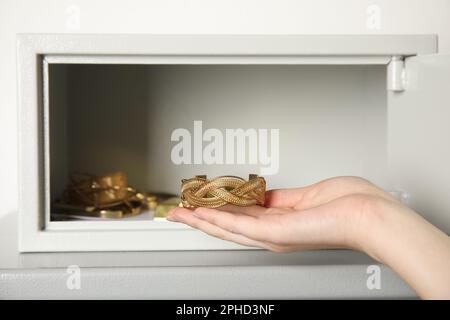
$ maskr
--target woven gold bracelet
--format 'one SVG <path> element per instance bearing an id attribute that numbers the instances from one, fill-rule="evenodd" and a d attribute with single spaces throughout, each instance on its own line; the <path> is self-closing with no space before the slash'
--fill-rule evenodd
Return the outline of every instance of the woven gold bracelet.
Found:
<path id="1" fill-rule="evenodd" d="M 190 179 L 183 179 L 181 189 L 181 199 L 183 207 L 188 208 L 204 207 L 213 208 L 219 207 L 227 204 L 231 204 L 239 206 L 264 205 L 266 184 L 265 179 L 254 174 L 250 174 L 248 182 L 240 177 L 230 176 L 223 176 L 208 180 L 206 176 L 196 176 Z"/>

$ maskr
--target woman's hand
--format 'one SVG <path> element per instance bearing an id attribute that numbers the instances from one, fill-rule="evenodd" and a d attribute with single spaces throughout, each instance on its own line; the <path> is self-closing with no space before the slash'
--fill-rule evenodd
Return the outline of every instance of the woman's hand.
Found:
<path id="1" fill-rule="evenodd" d="M 203 231 L 212 236 L 231 241 L 247 246 L 260 247 L 273 251 L 282 252 L 304 249 L 347 247 L 362 250 L 360 238 L 360 228 L 368 222 L 367 216 L 373 215 L 386 202 L 396 202 L 395 198 L 364 179 L 355 177 L 339 177 L 326 180 L 304 188 L 272 190 L 266 193 L 266 207 L 255 206 L 249 207 L 242 207 L 227 205 L 217 209 L 199 208 L 192 210 L 181 208 L 176 208 L 169 213 L 168 220 L 181 222 Z"/>
<path id="2" fill-rule="evenodd" d="M 362 251 L 393 269 L 423 298 L 450 298 L 450 238 L 413 211 L 403 205 L 389 194 L 364 179 L 353 177 L 337 177 L 303 188 L 274 190 L 266 192 L 266 207 L 255 206 L 249 207 L 225 206 L 217 209 L 199 208 L 192 210 L 177 207 L 169 213 L 168 220 L 185 223 L 212 236 L 247 246 L 265 248 L 272 251 L 281 252 L 308 249 L 331 248 L 349 248 Z"/>

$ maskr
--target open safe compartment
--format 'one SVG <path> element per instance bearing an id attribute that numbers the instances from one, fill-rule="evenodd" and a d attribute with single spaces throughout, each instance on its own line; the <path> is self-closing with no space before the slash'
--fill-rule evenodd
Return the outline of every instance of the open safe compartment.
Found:
<path id="1" fill-rule="evenodd" d="M 407 90 L 417 91 L 414 75 L 405 82 L 405 71 L 409 57 L 436 52 L 436 39 L 432 36 L 247 36 L 194 36 L 23 36 L 19 41 L 20 70 L 35 76 L 22 78 L 21 101 L 22 144 L 21 155 L 22 181 L 29 182 L 21 190 L 22 199 L 30 199 L 21 204 L 21 251 L 217 250 L 245 248 L 240 246 L 212 238 L 188 227 L 144 214 L 140 218 L 58 221 L 51 204 L 61 197 L 71 172 L 86 172 L 99 175 L 122 171 L 127 174 L 129 185 L 140 191 L 179 194 L 181 179 L 203 174 L 213 177 L 223 175 L 246 176 L 250 173 L 261 173 L 270 166 L 273 172 L 265 176 L 269 188 L 293 187 L 310 184 L 332 176 L 353 175 L 364 177 L 397 196 L 402 201 L 416 209 L 436 209 L 426 217 L 445 228 L 450 225 L 448 218 L 437 212 L 447 203 L 436 205 L 414 197 L 424 189 L 418 176 L 412 180 L 409 174 L 413 168 L 405 160 L 414 148 L 408 138 L 417 133 L 409 126 L 418 121 L 415 105 L 407 107 L 400 101 L 395 109 L 391 105 Z M 174 130 L 182 128 L 190 131 L 193 155 L 196 141 L 195 121 L 202 121 L 202 133 L 209 129 L 218 129 L 226 140 L 225 129 L 279 129 L 279 158 L 263 164 L 258 156 L 257 163 L 248 164 L 249 143 L 245 163 L 212 164 L 196 163 L 177 165 L 171 160 L 171 151 L 178 142 L 170 140 Z M 410 162 L 420 166 L 420 155 Z M 269 152 L 275 147 L 268 141 Z M 442 184 L 450 184 L 441 176 Z M 257 136 L 258 142 L 265 137 Z"/>
<path id="2" fill-rule="evenodd" d="M 129 184 L 138 190 L 153 193 L 179 194 L 181 179 L 203 174 L 210 176 L 233 175 L 245 177 L 252 172 L 265 175 L 269 188 L 294 187 L 313 183 L 326 178 L 339 175 L 353 175 L 365 177 L 388 190 L 393 190 L 388 178 L 387 159 L 387 129 L 386 67 L 381 65 L 202 65 L 185 64 L 159 65 L 89 64 L 49 64 L 49 102 L 48 107 L 50 202 L 54 203 L 62 195 L 72 171 L 101 174 L 120 171 L 127 173 Z M 228 138 L 225 131 L 239 128 L 257 133 L 245 141 L 246 163 L 239 163 L 237 153 L 229 162 L 226 146 Z M 181 128 L 190 132 L 190 152 L 189 164 L 176 164 L 177 159 L 172 159 L 172 150 L 182 142 L 170 141 L 173 133 Z M 215 159 L 219 164 L 207 164 L 206 148 L 211 142 L 203 138 L 208 129 L 220 130 L 223 146 L 216 149 L 220 154 Z M 151 212 L 128 218 L 114 220 L 123 222 L 152 220 Z M 259 144 L 267 144 L 268 163 L 262 165 Z M 53 223 L 55 215 L 50 215 L 49 226 L 73 226 L 73 221 Z M 200 135 L 202 158 L 199 164 L 195 164 L 194 150 L 199 146 Z M 258 164 L 249 164 L 251 147 L 257 148 L 254 156 Z M 193 129 L 198 127 L 201 120 L 202 134 Z M 267 136 L 258 133 L 260 129 L 267 130 Z M 231 142 L 237 147 L 239 141 L 235 137 Z M 161 222 L 161 218 L 155 218 L 151 225 Z M 280 130 L 276 137 L 270 136 L 275 130 Z"/>

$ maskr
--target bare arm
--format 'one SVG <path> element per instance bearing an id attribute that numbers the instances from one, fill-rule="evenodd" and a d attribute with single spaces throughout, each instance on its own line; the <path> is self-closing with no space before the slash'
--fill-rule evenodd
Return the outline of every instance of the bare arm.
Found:
<path id="1" fill-rule="evenodd" d="M 349 248 L 362 251 L 393 269 L 423 298 L 439 298 L 450 299 L 450 238 L 410 209 L 404 206 L 390 195 L 364 179 L 353 177 L 339 177 L 326 180 L 304 188 L 273 190 L 266 193 L 267 203 L 265 208 L 257 206 L 251 207 L 226 206 L 216 209 L 199 208 L 194 211 L 182 208 L 176 208 L 170 212 L 168 220 L 182 222 L 216 237 L 249 246 L 265 248 L 272 251 L 281 252 L 310 249 L 329 248 Z"/>

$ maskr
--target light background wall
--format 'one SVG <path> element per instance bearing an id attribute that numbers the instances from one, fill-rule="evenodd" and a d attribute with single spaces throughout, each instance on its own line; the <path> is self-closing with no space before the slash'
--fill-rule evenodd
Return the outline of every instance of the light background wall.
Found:
<path id="1" fill-rule="evenodd" d="M 0 268 L 17 266 L 19 257 L 17 253 L 17 159 L 16 50 L 15 38 L 17 33 L 138 33 L 161 34 L 427 34 L 431 33 L 439 35 L 440 53 L 450 53 L 450 0 L 381 0 L 377 1 L 361 0 L 310 0 L 306 1 L 284 0 L 138 0 L 43 0 L 39 1 L 9 0 L 0 0 L 0 182 Z M 375 4 L 380 11 L 380 24 L 378 29 L 367 24 L 368 14 Z M 79 11 L 79 21 L 75 16 Z"/>

